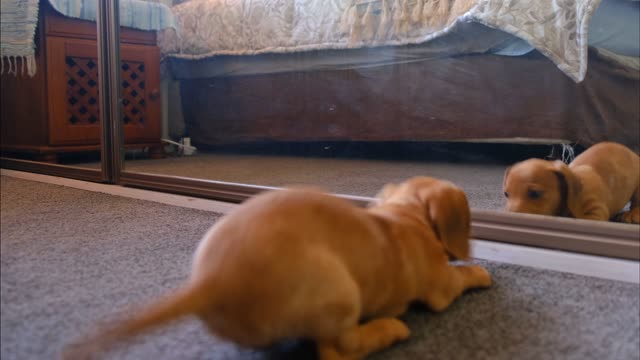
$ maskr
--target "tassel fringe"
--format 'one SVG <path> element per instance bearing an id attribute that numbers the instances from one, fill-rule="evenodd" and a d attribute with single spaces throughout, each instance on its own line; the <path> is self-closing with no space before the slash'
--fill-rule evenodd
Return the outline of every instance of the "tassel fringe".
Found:
<path id="1" fill-rule="evenodd" d="M 33 77 L 35 74 L 37 69 L 37 65 L 35 60 L 35 56 L 31 55 L 27 56 L 15 56 L 5 55 L 0 58 L 0 75 L 4 75 L 5 73 L 9 75 L 20 76 L 26 76 Z"/>

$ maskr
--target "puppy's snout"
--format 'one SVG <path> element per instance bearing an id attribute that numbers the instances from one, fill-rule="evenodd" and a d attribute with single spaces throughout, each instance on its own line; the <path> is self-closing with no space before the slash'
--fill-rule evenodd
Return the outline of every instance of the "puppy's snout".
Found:
<path id="1" fill-rule="evenodd" d="M 505 207 L 508 212 L 521 213 L 535 214 L 539 214 L 543 215 L 547 213 L 545 209 L 540 207 L 525 200 L 512 200 L 507 203 Z"/>
<path id="2" fill-rule="evenodd" d="M 505 206 L 505 209 L 510 212 L 524 212 L 524 208 L 521 203 L 520 201 L 509 200 Z"/>

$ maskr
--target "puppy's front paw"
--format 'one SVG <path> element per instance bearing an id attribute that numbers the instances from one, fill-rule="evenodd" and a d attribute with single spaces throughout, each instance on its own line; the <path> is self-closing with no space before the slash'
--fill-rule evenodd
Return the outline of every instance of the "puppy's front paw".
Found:
<path id="1" fill-rule="evenodd" d="M 635 224 L 640 224 L 640 209 L 635 209 L 621 213 L 616 216 L 616 220 L 617 220 L 624 223 Z"/>
<path id="2" fill-rule="evenodd" d="M 394 318 L 389 318 L 391 319 L 386 319 L 385 328 L 388 334 L 390 339 L 392 339 L 392 343 L 403 341 L 409 338 L 411 333 L 410 330 L 405 323 L 398 319 Z"/>
<path id="3" fill-rule="evenodd" d="M 484 287 L 484 288 L 492 286 L 492 280 L 491 276 L 487 270 L 483 267 L 478 265 L 472 265 L 470 267 L 474 281 L 476 287 Z"/>

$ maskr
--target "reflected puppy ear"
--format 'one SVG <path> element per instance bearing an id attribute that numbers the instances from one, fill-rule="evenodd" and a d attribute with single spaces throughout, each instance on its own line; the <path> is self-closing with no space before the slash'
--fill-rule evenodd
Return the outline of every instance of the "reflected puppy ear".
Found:
<path id="1" fill-rule="evenodd" d="M 465 193 L 460 189 L 449 183 L 442 182 L 432 185 L 422 193 L 421 199 L 426 205 L 427 216 L 431 221 L 434 227 L 434 230 L 438 238 L 442 243 L 448 254 L 460 260 L 468 260 L 470 256 L 470 208 Z"/>
<path id="2" fill-rule="evenodd" d="M 574 217 L 578 218 L 582 217 L 583 213 L 579 200 L 582 192 L 582 184 L 569 167 L 565 163 L 560 160 L 553 161 L 554 172 L 558 178 L 560 195 L 564 200 L 566 208 L 571 214 Z"/>
<path id="3" fill-rule="evenodd" d="M 504 173 L 503 180 L 503 189 L 507 188 L 506 187 L 506 182 L 508 178 L 510 172 L 513 166 L 508 166 L 510 167 L 507 167 Z"/>

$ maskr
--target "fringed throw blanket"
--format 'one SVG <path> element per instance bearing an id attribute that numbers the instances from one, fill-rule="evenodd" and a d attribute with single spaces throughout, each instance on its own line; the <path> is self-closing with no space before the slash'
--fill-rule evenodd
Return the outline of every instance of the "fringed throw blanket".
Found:
<path id="1" fill-rule="evenodd" d="M 6 72 L 13 74 L 21 73 L 33 76 L 36 71 L 35 50 L 34 37 L 38 19 L 38 6 L 39 0 L 1 0 L 0 15 L 0 60 L 1 66 L 0 73 L 4 74 Z"/>
<path id="2" fill-rule="evenodd" d="M 379 46 L 420 44 L 446 34 L 458 21 L 475 21 L 512 34 L 527 41 L 557 64 L 560 69 L 577 82 L 585 77 L 587 62 L 587 29 L 590 19 L 601 0 L 346 0 L 191 0 L 173 7 L 178 23 L 179 35 L 168 30 L 160 38 L 160 44 L 165 56 L 187 59 L 201 59 L 217 55 L 249 55 L 269 53 L 282 53 L 329 49 L 349 49 Z"/>

